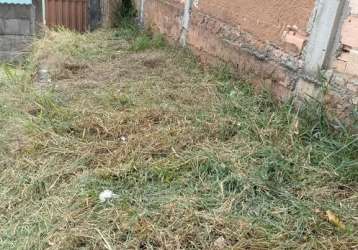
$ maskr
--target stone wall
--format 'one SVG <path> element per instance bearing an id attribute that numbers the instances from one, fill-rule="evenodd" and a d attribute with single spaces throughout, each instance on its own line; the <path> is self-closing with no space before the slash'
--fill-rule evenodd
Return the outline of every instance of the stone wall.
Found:
<path id="1" fill-rule="evenodd" d="M 0 4 L 0 61 L 18 61 L 22 59 L 30 50 L 31 44 L 32 39 L 35 32 L 35 14 L 34 7 L 30 5 Z"/>
<path id="2" fill-rule="evenodd" d="M 295 96 L 298 101 L 304 98 L 318 98 L 325 101 L 331 114 L 337 119 L 351 123 L 355 122 L 357 111 L 357 81 L 353 74 L 346 76 L 351 65 L 350 73 L 358 73 L 355 56 L 358 48 L 357 42 L 358 38 L 354 35 L 357 28 L 356 18 L 357 0 L 352 0 L 346 3 L 340 0 L 301 0 L 297 1 L 277 0 L 161 0 L 135 0 L 141 21 L 144 25 L 152 30 L 165 34 L 170 40 L 190 48 L 204 63 L 215 64 L 223 62 L 231 64 L 240 78 L 247 79 L 259 88 L 263 87 L 270 88 L 277 98 L 283 101 Z M 341 70 L 333 66 L 338 59 L 346 63 Z M 322 82 L 322 73 L 327 80 Z"/>

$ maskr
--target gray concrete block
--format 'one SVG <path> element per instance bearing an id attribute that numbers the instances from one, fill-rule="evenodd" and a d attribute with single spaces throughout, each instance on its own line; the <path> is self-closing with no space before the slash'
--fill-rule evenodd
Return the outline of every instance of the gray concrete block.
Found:
<path id="1" fill-rule="evenodd" d="M 0 51 L 0 62 L 22 62 L 29 54 L 29 52 L 14 52 L 4 51 Z"/>
<path id="2" fill-rule="evenodd" d="M 0 36 L 0 51 L 30 51 L 31 49 L 31 45 L 33 38 L 32 36 L 26 36 L 8 35 L 4 35 Z"/>
<path id="3" fill-rule="evenodd" d="M 0 18 L 0 35 L 3 34 L 5 34 L 5 19 L 1 18 Z"/>
<path id="4" fill-rule="evenodd" d="M 31 26 L 32 24 L 30 20 L 22 19 L 5 19 L 4 22 L 4 32 L 0 34 L 7 35 L 31 35 L 32 32 L 30 31 L 32 30 Z"/>
<path id="5" fill-rule="evenodd" d="M 31 19 L 31 10 L 32 6 L 30 5 L 24 5 L 6 4 L 0 4 L 0 18 L 7 19 Z"/>
<path id="6" fill-rule="evenodd" d="M 34 23 L 35 19 L 34 10 L 33 6 L 29 5 L 0 4 L 0 62 L 15 62 L 22 61 L 25 56 L 28 55 L 31 50 L 31 45 L 33 38 L 32 34 L 34 33 Z"/>

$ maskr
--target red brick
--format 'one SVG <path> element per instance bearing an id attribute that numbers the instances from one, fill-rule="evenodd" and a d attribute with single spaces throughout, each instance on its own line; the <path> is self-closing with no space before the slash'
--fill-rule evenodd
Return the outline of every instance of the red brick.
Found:
<path id="1" fill-rule="evenodd" d="M 358 50 L 352 50 L 349 52 L 345 52 L 341 54 L 335 63 L 334 66 L 335 69 L 340 72 L 352 75 L 358 75 Z"/>
<path id="2" fill-rule="evenodd" d="M 294 31 L 285 31 L 283 35 L 283 40 L 288 43 L 291 44 L 295 45 L 299 52 L 301 52 L 303 48 L 304 44 L 307 39 L 307 36 L 298 33 Z"/>
<path id="3" fill-rule="evenodd" d="M 353 48 L 358 48 L 358 16 L 351 16 L 349 17 L 348 17 L 343 26 L 342 31 L 342 38 L 341 42 L 345 45 L 349 46 Z"/>
<path id="4" fill-rule="evenodd" d="M 351 0 L 350 2 L 351 12 L 353 15 L 358 15 L 358 0 Z"/>

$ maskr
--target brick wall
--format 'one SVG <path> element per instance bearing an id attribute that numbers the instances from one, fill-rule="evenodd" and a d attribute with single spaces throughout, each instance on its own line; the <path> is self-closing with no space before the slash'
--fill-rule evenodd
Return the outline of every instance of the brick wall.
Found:
<path id="1" fill-rule="evenodd" d="M 185 32 L 185 43 L 205 63 L 217 63 L 224 62 L 232 64 L 240 77 L 247 79 L 257 86 L 264 85 L 271 88 L 280 99 L 288 99 L 291 95 L 299 78 L 302 73 L 303 63 L 301 56 L 304 44 L 307 38 L 306 30 L 309 25 L 309 20 L 314 4 L 312 0 L 302 0 L 297 3 L 289 3 L 285 1 L 270 0 L 265 2 L 248 0 L 233 1 L 223 0 L 217 2 L 209 0 L 194 1 L 190 16 L 190 21 L 188 27 L 183 27 L 183 15 L 185 7 L 185 0 L 142 0 L 144 9 L 144 24 L 153 30 L 166 34 L 171 41 L 179 42 Z M 137 0 L 135 5 L 140 7 L 141 3 Z M 295 14 L 289 14 L 292 10 Z"/>
<path id="2" fill-rule="evenodd" d="M 340 53 L 334 65 L 335 69 L 340 72 L 352 75 L 358 76 L 358 0 L 350 0 L 349 7 L 349 15 L 345 20 L 342 29 L 341 39 L 340 39 L 342 46 Z"/>
<path id="3" fill-rule="evenodd" d="M 356 121 L 358 99 L 357 95 L 358 73 L 358 0 L 350 0 L 349 14 L 342 25 L 342 16 L 344 12 L 344 2 L 339 0 L 301 0 L 297 1 L 277 0 L 134 0 L 142 23 L 149 29 L 165 34 L 172 41 L 188 47 L 205 63 L 210 64 L 227 63 L 233 66 L 238 76 L 249 81 L 259 88 L 270 88 L 277 98 L 284 101 L 294 96 L 298 101 L 308 97 L 318 98 L 323 101 L 336 119 L 352 124 Z M 324 94 L 320 73 L 325 73 L 328 85 L 328 89 Z M 332 65 L 331 69 L 326 67 Z"/>
<path id="4" fill-rule="evenodd" d="M 271 0 L 267 1 L 257 0 L 238 0 L 234 1 L 220 0 L 200 0 L 202 1 L 197 1 L 193 11 L 198 11 L 216 19 L 220 20 L 233 26 L 239 26 L 240 30 L 252 34 L 256 39 L 270 42 L 285 49 L 290 49 L 284 43 L 283 35 L 293 29 L 305 35 L 307 26 L 314 4 L 314 0 L 286 1 L 288 0 Z"/>
<path id="5" fill-rule="evenodd" d="M 0 61 L 14 61 L 21 60 L 25 54 L 27 54 L 30 49 L 31 43 L 35 29 L 35 14 L 33 6 L 29 5 L 0 4 Z"/>

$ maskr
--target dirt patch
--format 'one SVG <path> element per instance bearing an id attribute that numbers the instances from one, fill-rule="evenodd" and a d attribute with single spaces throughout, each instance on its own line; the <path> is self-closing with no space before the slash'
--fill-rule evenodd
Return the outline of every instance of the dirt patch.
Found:
<path id="1" fill-rule="evenodd" d="M 162 60 L 159 58 L 147 58 L 147 59 L 143 61 L 143 65 L 149 68 L 152 68 L 153 69 L 162 65 L 163 65 L 163 60 Z"/>

